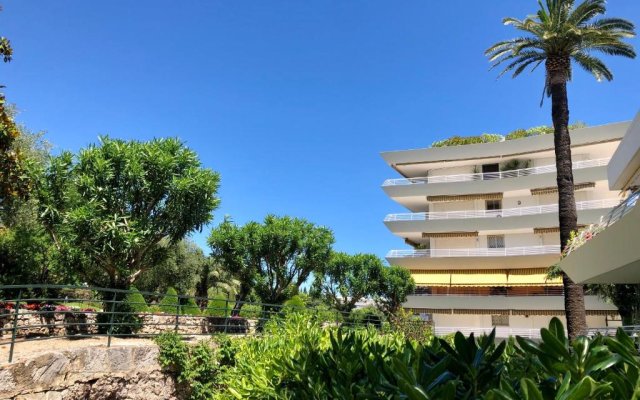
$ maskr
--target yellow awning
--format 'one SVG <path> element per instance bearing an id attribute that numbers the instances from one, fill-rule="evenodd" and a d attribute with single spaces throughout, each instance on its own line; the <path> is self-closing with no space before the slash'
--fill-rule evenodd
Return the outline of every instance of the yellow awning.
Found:
<path id="1" fill-rule="evenodd" d="M 415 281 L 416 285 L 431 286 L 450 286 L 450 272 L 438 272 L 424 271 L 416 272 L 412 271 L 411 274 Z"/>
<path id="2" fill-rule="evenodd" d="M 547 279 L 547 273 L 545 269 L 532 269 L 530 270 L 514 270 L 509 272 L 508 277 L 508 286 L 530 286 L 553 285 L 562 285 L 562 277 L 551 279 Z"/>
<path id="3" fill-rule="evenodd" d="M 507 283 L 507 277 L 504 271 L 500 272 L 492 271 L 482 271 L 474 272 L 469 271 L 461 273 L 457 272 L 452 272 L 451 277 L 451 282 L 453 286 L 505 286 Z"/>

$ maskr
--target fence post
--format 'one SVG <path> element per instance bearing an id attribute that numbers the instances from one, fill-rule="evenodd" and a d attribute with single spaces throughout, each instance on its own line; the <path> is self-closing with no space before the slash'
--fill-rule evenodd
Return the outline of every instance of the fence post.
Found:
<path id="1" fill-rule="evenodd" d="M 224 312 L 225 320 L 224 333 L 226 334 L 228 331 L 228 321 L 229 317 L 228 312 L 228 306 L 229 300 L 227 296 L 225 300 L 225 305 Z"/>
<path id="2" fill-rule="evenodd" d="M 21 299 L 22 289 L 19 289 L 18 296 L 17 300 L 15 304 L 15 309 L 13 325 L 12 332 L 12 337 L 10 346 L 9 359 L 8 358 L 9 363 L 11 363 L 13 358 L 14 349 L 15 345 L 15 341 L 17 332 L 18 316 L 20 308 L 20 303 Z"/>
<path id="3" fill-rule="evenodd" d="M 108 330 L 108 342 L 107 346 L 110 347 L 111 341 L 111 334 L 112 336 L 114 318 L 115 306 L 117 298 L 117 292 L 114 292 L 114 293 L 111 306 L 110 318 Z"/>
<path id="4" fill-rule="evenodd" d="M 177 333 L 178 333 L 179 327 L 179 316 L 181 312 L 181 295 L 178 295 L 177 297 L 178 303 L 176 309 L 175 323 L 174 332 Z"/>

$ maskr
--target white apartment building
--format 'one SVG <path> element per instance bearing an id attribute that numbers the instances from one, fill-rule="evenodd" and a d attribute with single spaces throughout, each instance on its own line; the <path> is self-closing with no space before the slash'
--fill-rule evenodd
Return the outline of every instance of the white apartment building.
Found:
<path id="1" fill-rule="evenodd" d="M 558 264 L 574 281 L 582 283 L 604 283 L 635 284 L 640 283 L 640 238 L 638 234 L 640 227 L 640 171 L 640 113 L 638 113 L 630 125 L 608 166 L 608 183 L 611 190 L 630 193 L 626 200 L 601 218 L 599 222 L 583 230 L 569 247 L 570 253 Z"/>
<path id="2" fill-rule="evenodd" d="M 417 291 L 409 297 L 404 307 L 433 320 L 437 333 L 490 329 L 496 325 L 499 334 L 535 335 L 554 316 L 564 318 L 563 289 L 561 279 L 546 280 L 547 269 L 560 260 L 557 194 L 553 135 L 549 134 L 499 142 L 412 150 L 384 152 L 381 157 L 403 177 L 386 180 L 383 185 L 384 192 L 410 212 L 387 215 L 384 222 L 390 231 L 403 240 L 407 248 L 390 251 L 387 255 L 388 263 L 409 269 L 417 284 Z M 579 226 L 596 222 L 622 201 L 618 190 L 610 190 L 607 181 L 607 165 L 630 124 L 626 122 L 578 129 L 571 132 L 575 191 Z M 602 327 L 620 323 L 616 308 L 594 296 L 586 296 L 587 322 L 590 327 Z"/>

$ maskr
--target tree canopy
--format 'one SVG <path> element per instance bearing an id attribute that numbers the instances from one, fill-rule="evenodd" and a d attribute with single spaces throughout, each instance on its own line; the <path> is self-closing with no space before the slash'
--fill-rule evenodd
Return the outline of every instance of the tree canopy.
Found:
<path id="1" fill-rule="evenodd" d="M 382 271 L 384 267 L 383 262 L 376 256 L 372 254 L 359 254 L 351 255 L 341 252 L 332 253 L 330 261 L 326 264 L 321 266 L 314 273 L 315 278 L 312 289 L 314 295 L 324 298 L 330 305 L 343 312 L 349 312 L 355 307 L 356 303 L 369 296 L 374 296 L 378 291 L 381 283 Z"/>
<path id="2" fill-rule="evenodd" d="M 381 283 L 378 290 L 377 301 L 379 308 L 389 314 L 396 314 L 402 304 L 407 301 L 407 296 L 415 291 L 416 286 L 413 278 L 407 269 L 397 266 L 391 266 L 382 269 Z"/>
<path id="3" fill-rule="evenodd" d="M 280 304 L 298 293 L 300 285 L 306 281 L 310 274 L 328 262 L 331 254 L 331 247 L 334 241 L 333 233 L 327 228 L 315 225 L 303 219 L 270 215 L 265 218 L 263 223 L 250 222 L 243 226 L 237 226 L 231 220 L 226 220 L 219 226 L 212 230 L 209 240 L 213 255 L 240 283 L 239 300 L 244 300 L 252 287 L 264 303 Z"/>
<path id="4" fill-rule="evenodd" d="M 218 174 L 201 166 L 196 154 L 176 139 L 156 139 L 146 142 L 117 140 L 102 136 L 100 143 L 81 150 L 77 158 L 67 151 L 51 159 L 49 165 L 37 173 L 37 194 L 42 222 L 61 251 L 67 250 L 72 255 L 86 280 L 93 284 L 127 288 L 142 273 L 160 263 L 167 255 L 167 247 L 164 243 L 175 244 L 193 230 L 200 229 L 211 220 L 213 211 L 220 202 L 216 196 L 219 183 Z"/>

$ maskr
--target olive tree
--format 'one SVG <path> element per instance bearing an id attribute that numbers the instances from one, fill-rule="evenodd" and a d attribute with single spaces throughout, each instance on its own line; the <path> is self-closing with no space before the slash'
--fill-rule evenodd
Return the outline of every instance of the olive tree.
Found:
<path id="1" fill-rule="evenodd" d="M 397 313 L 403 303 L 406 302 L 408 295 L 414 292 L 416 287 L 415 282 L 409 271 L 399 266 L 390 266 L 383 269 L 376 299 L 379 308 L 388 314 L 392 315 Z"/>
<path id="2" fill-rule="evenodd" d="M 311 273 L 327 263 L 331 254 L 331 247 L 334 241 L 333 233 L 327 228 L 315 225 L 303 219 L 270 215 L 265 218 L 263 223 L 250 222 L 243 226 L 238 226 L 228 219 L 211 231 L 208 243 L 212 249 L 212 256 L 221 263 L 224 269 L 240 282 L 238 298 L 234 313 L 238 312 L 242 303 L 253 289 L 264 303 L 273 304 L 280 304 L 297 294 L 300 287 L 309 277 Z"/>
<path id="3" fill-rule="evenodd" d="M 219 183 L 219 175 L 209 169 L 203 168 L 196 154 L 176 138 L 156 139 L 147 142 L 117 140 L 102 136 L 99 144 L 91 145 L 75 156 L 67 151 L 51 159 L 47 167 L 37 173 L 37 195 L 39 202 L 41 220 L 60 250 L 68 252 L 82 275 L 89 283 L 117 288 L 128 288 L 140 274 L 158 264 L 167 257 L 167 244 L 176 244 L 189 233 L 202 227 L 212 219 L 212 213 L 220 201 L 216 196 Z"/>
<path id="4" fill-rule="evenodd" d="M 355 308 L 356 303 L 367 297 L 377 294 L 384 265 L 380 258 L 372 254 L 359 254 L 351 255 L 341 252 L 332 253 L 330 261 L 314 272 L 315 279 L 312 288 L 312 294 L 323 299 L 333 307 L 342 312 L 349 312 Z"/>

